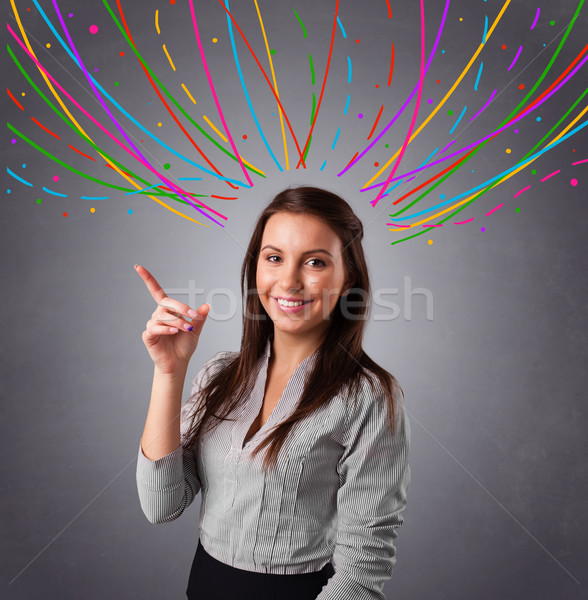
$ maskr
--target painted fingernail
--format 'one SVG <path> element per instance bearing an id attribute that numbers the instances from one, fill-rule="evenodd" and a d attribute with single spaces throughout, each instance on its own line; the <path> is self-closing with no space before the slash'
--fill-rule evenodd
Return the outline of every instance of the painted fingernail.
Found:
<path id="1" fill-rule="evenodd" d="M 188 311 L 188 315 L 192 317 L 193 317 L 197 316 L 197 312 L 192 309 L 189 309 Z"/>
<path id="2" fill-rule="evenodd" d="M 186 330 L 191 331 L 193 330 L 193 326 L 186 324 L 185 323 L 184 327 Z"/>

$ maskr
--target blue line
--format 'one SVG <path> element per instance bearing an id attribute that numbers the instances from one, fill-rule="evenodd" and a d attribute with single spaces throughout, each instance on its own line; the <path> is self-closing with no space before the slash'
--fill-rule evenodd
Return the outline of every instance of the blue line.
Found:
<path id="1" fill-rule="evenodd" d="M 483 37 L 483 41 L 484 45 L 486 43 L 486 39 L 488 27 L 488 18 L 486 14 L 485 16 L 485 23 Z"/>
<path id="2" fill-rule="evenodd" d="M 108 197 L 97 197 L 81 196 L 80 199 L 83 200 L 105 200 L 110 198 Z"/>
<path id="3" fill-rule="evenodd" d="M 326 159 L 320 168 L 320 171 L 323 171 L 324 167 L 325 168 L 327 161 Z"/>
<path id="4" fill-rule="evenodd" d="M 483 67 L 483 62 L 481 62 L 480 66 L 475 83 L 474 88 L 475 91 L 479 90 L 478 89 L 478 85 L 481 75 Z"/>
<path id="5" fill-rule="evenodd" d="M 588 119 L 579 126 L 570 131 L 556 142 L 548 146 L 542 150 L 522 160 L 510 168 L 481 184 L 461 194 L 449 199 L 430 208 L 406 217 L 393 217 L 399 220 L 405 220 L 422 215 L 437 209 L 478 191 L 486 187 L 506 175 L 515 170 L 520 166 L 540 156 L 544 153 L 554 148 L 579 131 L 588 125 Z"/>
<path id="6" fill-rule="evenodd" d="M 154 188 L 159 186 L 161 184 L 154 184 L 154 185 L 147 187 L 143 189 L 136 190 L 134 191 L 128 192 L 124 195 L 131 195 L 136 194 L 140 192 Z"/>
<path id="7" fill-rule="evenodd" d="M 67 197 L 67 195 L 55 192 L 45 187 L 42 187 L 43 190 L 48 193 L 56 196 L 63 197 Z"/>
<path id="8" fill-rule="evenodd" d="M 236 180 L 223 177 L 184 156 L 166 144 L 149 131 L 128 113 L 88 72 L 88 76 L 96 87 L 119 111 L 151 138 L 178 157 L 201 170 L 219 179 L 250 188 L 251 186 L 247 183 Z M 41 15 L 61 45 L 83 73 L 81 65 L 58 33 L 53 25 L 40 6 L 37 0 L 33 1 Z"/>
<path id="9" fill-rule="evenodd" d="M 455 123 L 451 129 L 449 133 L 449 135 L 451 135 L 463 117 L 467 109 L 467 106 L 464 106 L 464 108 L 462 111 L 462 112 Z"/>
<path id="10" fill-rule="evenodd" d="M 337 22 L 341 30 L 342 34 L 344 38 L 347 38 L 347 36 L 339 17 L 338 15 L 337 18 Z"/>
<path id="11" fill-rule="evenodd" d="M 185 177 L 179 177 L 178 180 L 187 180 L 196 181 L 200 181 L 203 179 L 201 178 L 196 178 L 198 177 L 193 178 Z"/>
<path id="12" fill-rule="evenodd" d="M 17 175 L 13 172 L 7 167 L 7 173 L 19 181 L 28 186 L 33 187 L 33 184 L 23 179 Z"/>
<path id="13" fill-rule="evenodd" d="M 243 74 L 237 54 L 231 20 L 230 16 L 227 13 L 227 21 L 234 59 L 238 72 L 242 88 L 252 116 L 263 142 L 271 157 L 281 172 L 284 171 L 271 149 L 262 130 L 254 109 L 245 83 Z M 229 10 L 229 1 L 225 0 L 226 9 Z"/>
<path id="14" fill-rule="evenodd" d="M 348 108 L 350 103 L 350 96 L 351 95 L 347 94 L 347 99 L 346 104 L 344 110 L 344 115 L 348 114 L 347 113 Z"/>
<path id="15" fill-rule="evenodd" d="M 335 149 L 336 144 L 338 140 L 340 133 L 340 128 L 338 128 L 337 132 L 332 145 L 332 149 Z"/>
<path id="16" fill-rule="evenodd" d="M 401 180 L 399 180 L 391 187 L 389 191 L 384 194 L 383 197 L 389 195 L 392 191 L 393 190 L 403 181 Z M 388 215 L 391 216 L 393 215 Z"/>
<path id="17" fill-rule="evenodd" d="M 352 75 L 352 65 L 350 57 L 349 56 L 347 57 L 348 61 L 348 83 L 352 82 L 351 81 Z"/>

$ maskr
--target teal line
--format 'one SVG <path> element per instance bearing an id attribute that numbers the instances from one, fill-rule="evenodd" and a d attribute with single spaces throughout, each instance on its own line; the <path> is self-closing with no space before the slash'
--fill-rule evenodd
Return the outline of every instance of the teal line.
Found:
<path id="1" fill-rule="evenodd" d="M 350 103 L 350 96 L 351 95 L 347 94 L 347 99 L 346 104 L 344 110 L 344 115 L 348 114 L 347 113 L 348 108 Z"/>
<path id="2" fill-rule="evenodd" d="M 33 184 L 23 179 L 17 175 L 13 172 L 7 167 L 7 173 L 19 181 L 28 186 L 33 187 Z"/>
<path id="3" fill-rule="evenodd" d="M 42 187 L 43 190 L 48 193 L 56 196 L 63 197 L 67 197 L 67 195 L 55 192 L 45 187 Z"/>
<path id="4" fill-rule="evenodd" d="M 81 196 L 80 199 L 83 200 L 106 200 L 110 198 L 111 197 L 97 197 Z"/>
<path id="5" fill-rule="evenodd" d="M 347 36 L 345 30 L 340 20 L 339 16 L 337 16 L 337 22 L 339 26 L 343 36 L 346 40 Z"/>
<path id="6" fill-rule="evenodd" d="M 348 83 L 352 82 L 351 81 L 352 75 L 352 65 L 350 57 L 349 56 L 347 57 L 348 61 Z"/>
<path id="7" fill-rule="evenodd" d="M 340 133 L 340 128 L 338 128 L 337 132 L 332 145 L 332 149 L 335 149 L 336 144 L 338 140 Z"/>
<path id="8" fill-rule="evenodd" d="M 478 90 L 478 86 L 480 79 L 483 67 L 483 62 L 481 62 L 477 76 L 474 87 L 475 92 L 476 91 Z"/>
<path id="9" fill-rule="evenodd" d="M 485 15 L 485 23 L 483 37 L 483 41 L 484 45 L 486 43 L 486 39 L 488 27 L 488 17 L 489 16 Z"/>
<path id="10" fill-rule="evenodd" d="M 451 135 L 463 117 L 467 109 L 467 106 L 464 106 L 464 108 L 462 111 L 462 112 L 456 121 L 449 133 L 449 135 Z"/>

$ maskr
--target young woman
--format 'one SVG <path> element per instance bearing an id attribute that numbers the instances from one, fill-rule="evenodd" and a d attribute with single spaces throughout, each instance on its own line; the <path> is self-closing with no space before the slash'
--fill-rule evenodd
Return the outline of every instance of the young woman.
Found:
<path id="1" fill-rule="evenodd" d="M 196 311 L 167 296 L 145 268 L 136 267 L 158 305 L 142 336 L 155 367 L 151 401 L 138 455 L 137 484 L 142 509 L 151 524 L 176 520 L 202 491 L 198 543 L 187 588 L 187 598 L 203 600 L 247 599 L 264 600 L 383 600 L 383 583 L 389 579 L 396 560 L 395 529 L 401 525 L 411 476 L 408 461 L 410 426 L 396 379 L 368 357 L 361 347 L 371 294 L 368 271 L 362 247 L 363 226 L 347 202 L 333 193 L 310 186 L 285 189 L 270 202 L 257 221 L 241 271 L 241 290 L 246 299 L 240 352 L 220 352 L 207 361 L 193 383 L 192 394 L 182 407 L 181 396 L 187 368 L 210 308 L 206 303 Z"/>

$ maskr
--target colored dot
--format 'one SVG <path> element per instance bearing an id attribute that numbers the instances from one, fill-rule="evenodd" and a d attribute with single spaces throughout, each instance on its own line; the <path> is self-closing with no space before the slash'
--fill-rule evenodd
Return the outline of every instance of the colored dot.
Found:
<path id="1" fill-rule="evenodd" d="M 376 167 L 380 166 L 379 165 L 379 162 L 375 162 L 374 165 Z"/>
<path id="2" fill-rule="evenodd" d="M 485 232 L 485 227 L 481 227 L 480 230 L 481 232 Z"/>
<path id="3" fill-rule="evenodd" d="M 22 92 L 21 95 L 22 96 L 24 97 L 25 96 L 25 92 Z"/>
<path id="4" fill-rule="evenodd" d="M 515 207 L 515 212 L 519 213 L 521 209 L 518 207 L 516 209 Z"/>
<path id="5" fill-rule="evenodd" d="M 534 175 L 537 173 L 536 169 L 532 169 L 531 174 Z"/>
<path id="6" fill-rule="evenodd" d="M 50 43 L 46 43 L 46 47 L 49 48 L 51 47 L 51 44 Z"/>
<path id="7" fill-rule="evenodd" d="M 270 53 L 271 55 L 275 55 L 276 51 L 275 49 L 270 49 Z"/>
<path id="8" fill-rule="evenodd" d="M 11 189 L 7 189 L 6 191 L 8 195 L 9 194 L 11 193 Z"/>
<path id="9" fill-rule="evenodd" d="M 128 213 L 129 215 L 133 214 L 133 210 L 132 209 L 128 209 Z"/>
<path id="10" fill-rule="evenodd" d="M 509 154 L 513 151 L 509 148 L 507 148 L 506 151 L 507 154 Z"/>
<path id="11" fill-rule="evenodd" d="M 388 148 L 389 146 L 389 144 L 385 144 L 385 148 Z"/>
<path id="12" fill-rule="evenodd" d="M 430 98 L 426 101 L 430 104 L 434 103 L 432 102 L 434 101 Z"/>
<path id="13" fill-rule="evenodd" d="M 249 137 L 245 134 L 242 136 L 243 140 L 245 140 Z"/>
<path id="14" fill-rule="evenodd" d="M 162 127 L 162 123 L 160 122 L 158 122 L 157 125 L 158 127 Z"/>
<path id="15" fill-rule="evenodd" d="M 68 16 L 70 18 L 72 18 L 74 16 L 73 13 L 69 13 Z"/>
<path id="16" fill-rule="evenodd" d="M 147 105 L 150 105 L 150 102 L 148 102 Z"/>
<path id="17" fill-rule="evenodd" d="M 506 44 L 504 44 L 500 47 L 504 50 L 507 48 Z"/>
<path id="18" fill-rule="evenodd" d="M 171 5 L 175 5 L 176 0 L 170 0 L 170 3 Z"/>
<path id="19" fill-rule="evenodd" d="M 574 187 L 578 185 L 578 180 L 574 178 L 572 180 L 571 178 L 570 184 Z"/>
<path id="20" fill-rule="evenodd" d="M 114 85 L 117 86 L 119 86 L 119 82 L 117 80 Z"/>
<path id="21" fill-rule="evenodd" d="M 95 213 L 95 209 L 93 206 L 91 209 L 90 207 L 90 212 L 93 213 Z"/>
<path id="22" fill-rule="evenodd" d="M 68 215 L 67 211 L 66 213 L 65 211 L 63 214 L 63 217 L 67 217 Z"/>
<path id="23" fill-rule="evenodd" d="M 355 40 L 356 43 L 360 43 L 360 40 L 358 39 Z"/>
<path id="24" fill-rule="evenodd" d="M 453 111 L 452 110 L 448 110 L 447 112 L 448 116 L 452 116 L 453 115 Z"/>
<path id="25" fill-rule="evenodd" d="M 120 51 L 120 53 L 119 53 L 121 57 L 124 57 L 125 54 L 124 51 Z"/>
<path id="26" fill-rule="evenodd" d="M 98 72 L 98 68 L 95 68 L 94 71 L 97 72 Z"/>
<path id="27" fill-rule="evenodd" d="M 26 168 L 26 163 L 23 163 L 22 166 L 22 168 Z"/>
<path id="28" fill-rule="evenodd" d="M 524 87 L 524 84 L 521 84 L 517 87 L 521 90 L 524 89 L 525 85 Z"/>
<path id="29" fill-rule="evenodd" d="M 39 205 L 42 201 L 39 197 L 36 201 Z"/>
<path id="30" fill-rule="evenodd" d="M 171 166 L 171 164 L 169 163 L 165 163 L 163 166 L 163 167 L 165 170 L 169 170 Z"/>
<path id="31" fill-rule="evenodd" d="M 537 122 L 540 122 L 541 121 L 541 117 L 539 115 L 536 119 Z"/>
<path id="32" fill-rule="evenodd" d="M 361 118 L 359 119 L 363 118 L 363 114 L 361 113 L 359 113 L 358 116 L 358 118 Z"/>
<path id="33" fill-rule="evenodd" d="M 98 33 L 98 26 L 94 24 L 89 27 L 89 31 L 91 34 L 95 34 Z"/>
<path id="34" fill-rule="evenodd" d="M 436 80 L 436 83 L 439 84 L 440 84 L 440 80 Z"/>
<path id="35" fill-rule="evenodd" d="M 32 10 L 29 8 L 27 8 L 27 11 L 29 12 Z"/>
<path id="36" fill-rule="evenodd" d="M 11 141 L 12 144 L 16 144 L 16 139 L 13 138 Z"/>
<path id="37" fill-rule="evenodd" d="M 375 88 L 379 88 L 379 84 L 375 84 Z"/>
<path id="38" fill-rule="evenodd" d="M 141 143 L 145 142 L 143 141 L 145 140 L 141 140 Z"/>
<path id="39" fill-rule="evenodd" d="M 55 175 L 56 176 L 52 176 L 54 177 L 52 178 L 54 182 L 58 182 L 59 180 L 59 176 Z"/>
<path id="40" fill-rule="evenodd" d="M 514 131 L 515 134 L 519 133 L 519 131 L 520 130 L 516 129 Z"/>
<path id="41" fill-rule="evenodd" d="M 427 243 L 429 244 L 427 245 L 431 245 L 433 244 L 433 240 L 429 239 Z"/>
<path id="42" fill-rule="evenodd" d="M 461 21 L 459 22 L 463 21 L 463 18 L 458 19 Z"/>
<path id="43" fill-rule="evenodd" d="M 443 199 L 441 200 L 445 199 L 446 195 L 445 197 L 445 194 L 440 194 L 440 199 Z"/>
<path id="44" fill-rule="evenodd" d="M 444 54 L 445 52 L 445 50 L 440 51 Z"/>
<path id="45" fill-rule="evenodd" d="M 274 113 L 273 111 L 272 116 L 275 116 L 275 112 Z"/>
<path id="46" fill-rule="evenodd" d="M 575 152 L 577 150 L 573 149 L 572 152 Z"/>
<path id="47" fill-rule="evenodd" d="M 219 42 L 217 41 L 219 40 L 215 37 L 216 38 L 212 38 L 212 42 L 215 43 Z"/>
<path id="48" fill-rule="evenodd" d="M 555 21 L 553 20 L 552 20 L 548 23 L 552 26 L 555 25 Z"/>

